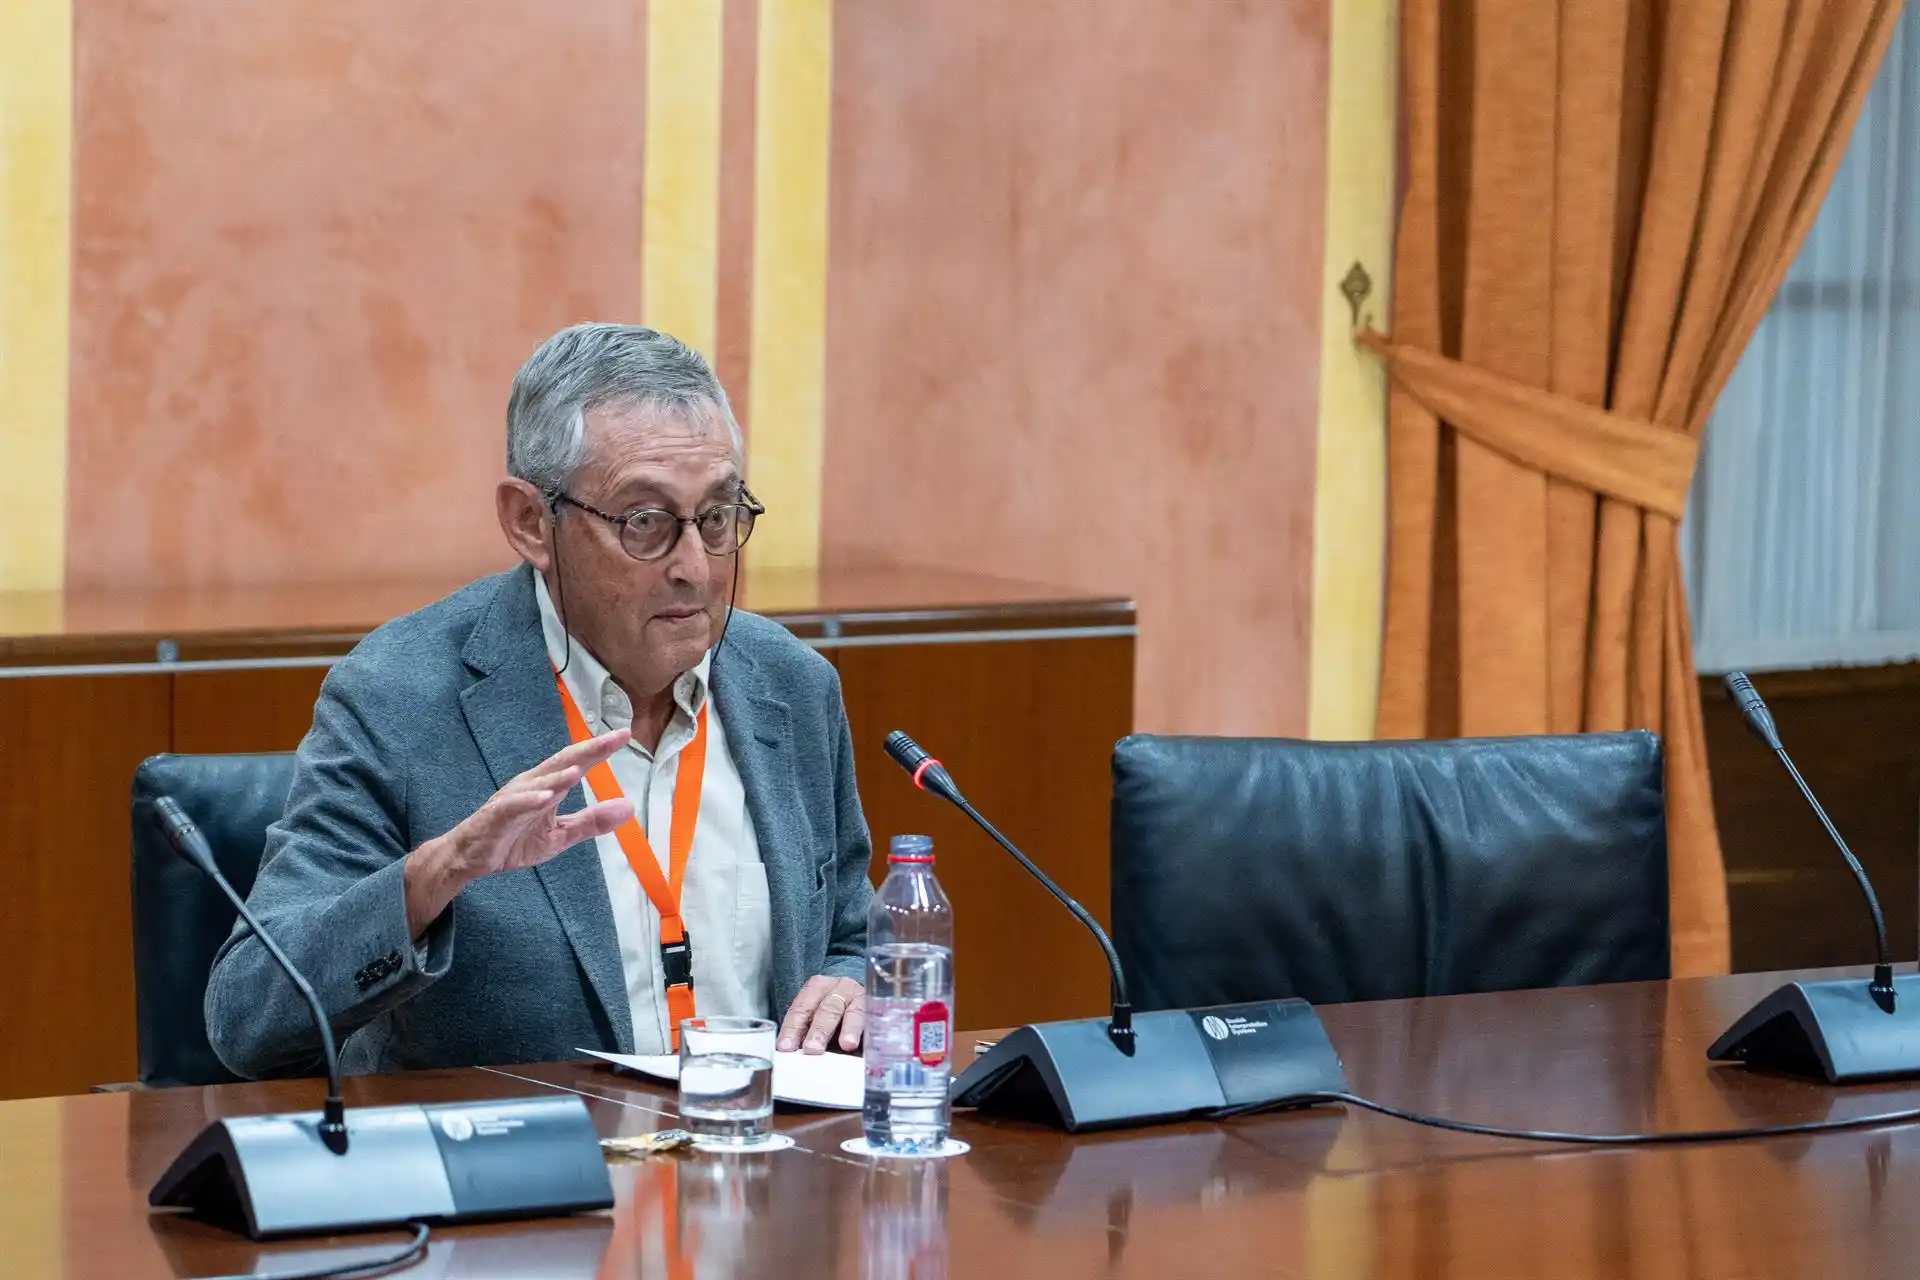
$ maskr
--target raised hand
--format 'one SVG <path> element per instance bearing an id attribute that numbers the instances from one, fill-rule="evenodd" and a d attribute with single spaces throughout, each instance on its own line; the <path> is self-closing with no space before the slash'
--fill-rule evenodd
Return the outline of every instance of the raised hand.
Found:
<path id="1" fill-rule="evenodd" d="M 560 815 L 555 810 L 588 769 L 628 745 L 630 731 L 621 729 L 571 745 L 506 783 L 474 814 L 442 836 L 425 843 L 408 856 L 404 875 L 409 929 L 417 939 L 466 885 L 484 876 L 538 866 L 572 846 L 614 831 L 633 816 L 632 804 L 625 799 L 601 800 L 575 813 Z"/>

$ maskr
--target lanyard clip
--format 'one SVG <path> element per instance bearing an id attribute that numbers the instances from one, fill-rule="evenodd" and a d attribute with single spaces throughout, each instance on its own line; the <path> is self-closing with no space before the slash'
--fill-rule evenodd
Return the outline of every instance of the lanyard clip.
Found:
<path id="1" fill-rule="evenodd" d="M 690 935 L 684 933 L 678 941 L 664 942 L 660 946 L 662 971 L 666 987 L 691 987 L 692 979 Z"/>

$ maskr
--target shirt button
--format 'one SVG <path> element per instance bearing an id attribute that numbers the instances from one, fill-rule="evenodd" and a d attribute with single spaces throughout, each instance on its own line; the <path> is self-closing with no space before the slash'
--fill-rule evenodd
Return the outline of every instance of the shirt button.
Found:
<path id="1" fill-rule="evenodd" d="M 602 702 L 602 714 L 609 720 L 630 716 L 630 702 L 623 692 L 617 689 L 610 689 L 604 696 Z"/>

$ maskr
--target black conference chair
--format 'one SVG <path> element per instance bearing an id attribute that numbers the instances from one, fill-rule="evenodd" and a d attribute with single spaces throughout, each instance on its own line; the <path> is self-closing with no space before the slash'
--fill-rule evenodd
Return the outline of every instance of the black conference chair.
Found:
<path id="1" fill-rule="evenodd" d="M 221 755 L 158 755 L 145 760 L 136 772 L 132 792 L 132 904 L 140 1083 L 155 1086 L 223 1084 L 239 1079 L 217 1058 L 206 1036 L 203 1002 L 212 960 L 230 932 L 237 913 L 216 885 L 172 852 L 152 819 L 155 798 L 170 794 L 207 837 L 220 868 L 243 897 L 251 890 L 262 855 L 267 828 L 282 815 L 293 777 L 293 753 Z"/>
<path id="2" fill-rule="evenodd" d="M 1661 978 L 1669 974 L 1666 839 L 1660 742 L 1648 732 L 1551 737 L 1339 744 L 1278 740 L 1129 737 L 1113 753 L 1112 906 L 1115 939 L 1137 1009 L 1177 1008 L 1295 996 L 1325 1003 Z"/>

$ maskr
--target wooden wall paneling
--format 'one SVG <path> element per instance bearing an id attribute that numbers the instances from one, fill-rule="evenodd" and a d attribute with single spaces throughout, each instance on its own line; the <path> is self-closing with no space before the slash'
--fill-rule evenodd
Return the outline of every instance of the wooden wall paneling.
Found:
<path id="1" fill-rule="evenodd" d="M 1702 680 L 1703 707 L 1716 813 L 1726 859 L 1732 927 L 1733 969 L 1740 972 L 1867 962 L 1871 959 L 1872 937 L 1864 903 L 1846 867 L 1774 755 L 1751 736 L 1717 677 Z M 1870 875 L 1881 897 L 1893 958 L 1911 961 L 1920 950 L 1920 664 L 1893 668 L 1783 672 L 1755 676 L 1755 684 L 1768 701 L 1787 749 Z"/>
<path id="2" fill-rule="evenodd" d="M 0 1097 L 22 1097 L 83 1091 L 95 1084 L 131 1079 L 137 1068 L 129 884 L 129 793 L 133 772 L 142 759 L 169 747 L 171 686 L 168 676 L 0 678 L 0 912 Z"/>
<path id="3" fill-rule="evenodd" d="M 1107 1007 L 1107 973 L 1095 942 L 1010 858 L 952 808 L 917 791 L 881 747 L 887 732 L 902 728 L 948 765 L 968 798 L 1097 917 L 1108 918 L 1110 759 L 1115 741 L 1131 731 L 1134 645 L 1131 637 L 853 647 L 838 652 L 863 804 L 875 840 L 875 881 L 884 877 L 887 841 L 894 834 L 924 832 L 934 837 L 939 877 L 955 909 L 958 1026 L 984 1027 L 1098 1014 Z"/>
<path id="4" fill-rule="evenodd" d="M 212 671 L 192 669 L 0 679 L 0 962 L 11 981 L 0 998 L 0 1097 L 75 1091 L 131 1078 L 136 1068 L 129 878 L 128 788 L 137 763 L 156 752 L 215 753 L 292 750 L 307 733 L 325 666 Z M 908 787 L 879 749 L 882 735 L 897 724 L 917 729 L 970 776 L 972 792 L 1098 913 L 1106 910 L 1107 759 L 1113 741 L 1131 728 L 1133 646 L 1131 638 L 822 649 L 844 674 L 875 831 L 933 830 L 949 857 L 943 871 L 961 906 L 961 989 L 1004 994 L 978 1002 L 973 1025 L 1098 1011 L 1105 997 L 1097 956 L 1001 854 Z M 343 653 L 376 622 L 441 594 L 444 583 L 370 583 L 333 587 L 0 594 L 0 666 L 150 663 L 163 651 L 185 663 Z M 946 630 L 1000 625 L 1029 629 L 1131 623 L 1134 613 L 1123 599 L 902 565 L 828 573 L 756 573 L 749 603 L 811 640 L 833 633 L 865 640 L 877 625 Z M 1023 915 L 1014 928 L 1002 925 L 1002 899 Z"/>
<path id="5" fill-rule="evenodd" d="M 311 726 L 315 701 L 327 669 L 302 667 L 184 673 L 174 677 L 173 751 L 188 753 L 269 752 L 294 750 Z"/>

